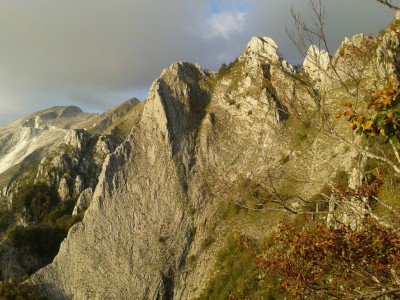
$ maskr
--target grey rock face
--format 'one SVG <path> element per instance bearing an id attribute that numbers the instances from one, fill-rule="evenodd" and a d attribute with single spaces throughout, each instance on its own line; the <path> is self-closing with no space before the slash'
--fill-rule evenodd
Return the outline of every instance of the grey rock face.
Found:
<path id="1" fill-rule="evenodd" d="M 69 187 L 68 179 L 65 177 L 63 177 L 60 182 L 58 188 L 58 194 L 61 200 L 64 201 L 68 199 L 71 195 L 71 191 Z"/>
<path id="2" fill-rule="evenodd" d="M 89 135 L 85 130 L 81 130 L 75 129 L 76 130 L 72 130 L 68 131 L 65 137 L 65 142 L 66 144 L 71 146 L 75 149 L 79 151 L 84 150 L 84 146 L 88 144 Z"/>
<path id="3" fill-rule="evenodd" d="M 38 272 L 32 279 L 32 283 L 45 282 L 62 290 L 64 295 L 52 295 L 52 297 L 68 298 L 70 294 L 79 299 L 100 299 L 109 298 L 118 299 L 169 298 L 173 297 L 176 271 L 182 269 L 192 237 L 191 224 L 187 207 L 188 195 L 187 176 L 194 164 L 194 148 L 198 125 L 204 114 L 204 109 L 208 102 L 208 91 L 199 85 L 205 74 L 195 65 L 184 63 L 178 63 L 165 70 L 161 76 L 152 86 L 149 99 L 144 111 L 141 125 L 131 137 L 121 145 L 106 160 L 90 205 L 83 222 L 76 225 L 70 230 L 69 237 L 61 246 L 61 251 L 52 264 Z M 89 280 L 94 269 L 98 270 L 100 276 L 95 280 Z M 82 246 L 93 251 L 89 256 Z M 150 171 L 143 174 L 143 168 Z M 114 216 L 118 210 L 118 217 Z"/>
<path id="4" fill-rule="evenodd" d="M 89 206 L 92 199 L 93 194 L 93 190 L 92 188 L 88 188 L 83 191 L 80 194 L 73 211 L 72 215 L 76 215 L 83 211 L 85 211 Z"/>
<path id="5" fill-rule="evenodd" d="M 31 221 L 29 215 L 22 209 L 15 212 L 13 207 L 17 200 L 21 200 L 21 191 L 42 187 L 49 190 L 53 201 L 69 201 L 58 206 L 69 207 L 63 214 L 68 214 L 70 206 L 79 199 L 74 212 L 79 218 L 88 207 L 102 167 L 105 157 L 116 149 L 117 144 L 101 133 L 94 131 L 89 132 L 78 127 L 82 124 L 92 127 L 96 115 L 86 114 L 76 107 L 54 107 L 49 109 L 32 114 L 3 127 L 0 127 L 0 174 L 0 205 L 2 209 L 8 209 L 8 214 L 14 214 L 13 218 L 9 218 L 4 226 L 10 228 L 15 225 L 35 227 L 38 221 Z M 0 258 L 1 278 L 5 280 L 11 279 L 20 280 L 47 264 L 49 260 L 32 257 L 31 249 L 22 244 L 12 245 L 3 232 L 1 232 Z M 118 114 L 123 115 L 125 108 Z M 118 107 L 114 110 L 119 111 Z"/>
<path id="6" fill-rule="evenodd" d="M 329 53 L 324 50 L 319 50 L 315 45 L 311 45 L 309 49 L 303 63 L 303 67 L 305 71 L 310 77 L 313 81 L 316 87 L 320 89 L 320 88 L 324 88 L 324 85 L 327 79 L 328 73 L 327 75 L 330 60 Z"/>
<path id="7" fill-rule="evenodd" d="M 396 76 L 396 72 L 398 72 L 400 68 L 400 55 L 398 50 L 400 43 L 400 29 L 396 29 L 396 31 L 390 31 L 385 33 L 382 38 L 382 42 L 379 45 L 376 50 L 376 57 L 377 68 L 380 72 L 382 77 L 389 76 Z"/>

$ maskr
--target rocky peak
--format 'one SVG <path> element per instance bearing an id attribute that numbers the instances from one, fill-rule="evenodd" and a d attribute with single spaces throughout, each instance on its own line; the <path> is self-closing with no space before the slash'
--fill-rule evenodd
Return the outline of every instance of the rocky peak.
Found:
<path id="1" fill-rule="evenodd" d="M 68 118 L 75 117 L 83 112 L 79 107 L 75 106 L 66 106 L 61 112 L 59 116 L 61 118 Z"/>
<path id="2" fill-rule="evenodd" d="M 266 37 L 253 37 L 247 45 L 244 52 L 241 56 L 248 57 L 246 58 L 257 56 L 255 57 L 260 57 L 260 56 L 267 60 L 268 60 L 272 63 L 278 63 L 280 58 L 277 51 L 278 47 L 276 43 L 270 38 Z"/>
<path id="3" fill-rule="evenodd" d="M 311 79 L 316 85 L 316 87 L 321 88 L 325 82 L 326 72 L 328 71 L 330 60 L 329 54 L 325 49 L 320 49 L 315 45 L 311 45 L 308 50 L 305 58 L 303 64 L 304 71 L 309 75 Z"/>
<path id="4" fill-rule="evenodd" d="M 38 129 L 47 130 L 61 130 L 69 127 L 74 124 L 81 115 L 84 115 L 83 111 L 78 107 L 74 106 L 60 107 L 62 106 L 56 106 L 42 111 L 40 111 L 24 118 L 24 121 L 19 125 L 25 127 L 30 127 Z"/>
<path id="5" fill-rule="evenodd" d="M 244 51 L 239 58 L 239 62 L 244 62 L 252 77 L 257 77 L 257 73 L 261 64 L 265 64 L 274 65 L 282 70 L 287 73 L 296 73 L 292 65 L 291 65 L 281 57 L 278 51 L 278 47 L 276 43 L 271 38 L 267 37 L 253 37 L 247 45 Z"/>
<path id="6" fill-rule="evenodd" d="M 89 135 L 87 131 L 80 129 L 72 129 L 74 130 L 69 130 L 66 135 L 64 140 L 66 144 L 71 146 L 75 149 L 78 150 L 82 150 L 86 148 L 89 139 Z"/>
<path id="7" fill-rule="evenodd" d="M 155 81 L 150 88 L 149 99 L 143 114 L 144 118 L 157 119 L 157 123 L 161 130 L 164 136 L 169 137 L 170 141 L 173 145 L 176 152 L 179 148 L 183 140 L 183 136 L 191 129 L 196 128 L 204 114 L 204 110 L 209 100 L 209 95 L 206 86 L 202 82 L 206 75 L 198 65 L 185 62 L 179 62 L 172 65 L 161 73 L 160 78 Z"/>
<path id="8" fill-rule="evenodd" d="M 380 72 L 382 77 L 388 76 L 395 77 L 400 68 L 400 54 L 399 50 L 400 44 L 400 14 L 398 11 L 395 19 L 383 33 L 382 35 L 378 36 L 378 46 L 376 50 L 376 60 L 377 66 Z"/>

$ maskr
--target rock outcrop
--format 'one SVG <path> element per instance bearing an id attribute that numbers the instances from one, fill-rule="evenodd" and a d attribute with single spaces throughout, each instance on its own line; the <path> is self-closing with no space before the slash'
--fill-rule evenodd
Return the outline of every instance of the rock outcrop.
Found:
<path id="1" fill-rule="evenodd" d="M 327 72 L 329 67 L 330 59 L 328 51 L 318 49 L 314 44 L 308 50 L 307 54 L 304 60 L 303 65 L 304 70 L 310 77 L 317 89 L 323 88 L 328 76 Z"/>
<path id="2" fill-rule="evenodd" d="M 91 188 L 87 188 L 81 192 L 75 206 L 74 207 L 74 211 L 73 209 L 72 215 L 77 215 L 80 213 L 85 211 L 89 206 L 93 196 L 93 189 Z"/>

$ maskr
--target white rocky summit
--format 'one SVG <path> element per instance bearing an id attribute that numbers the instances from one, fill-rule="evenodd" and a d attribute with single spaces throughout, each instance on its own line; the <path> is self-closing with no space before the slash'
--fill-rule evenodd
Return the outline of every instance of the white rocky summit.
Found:
<path id="1" fill-rule="evenodd" d="M 254 55 L 261 56 L 268 60 L 272 63 L 278 63 L 279 59 L 279 56 L 277 52 L 278 46 L 271 38 L 265 37 L 253 37 L 247 45 L 245 49 L 244 54 L 250 56 Z"/>

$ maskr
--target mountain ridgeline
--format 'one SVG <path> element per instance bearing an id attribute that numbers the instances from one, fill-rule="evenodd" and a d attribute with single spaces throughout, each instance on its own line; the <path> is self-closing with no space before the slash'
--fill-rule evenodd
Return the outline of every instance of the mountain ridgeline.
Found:
<path id="1" fill-rule="evenodd" d="M 0 280 L 22 281 L 37 292 L 52 299 L 227 299 L 230 293 L 263 293 L 272 297 L 273 291 L 258 291 L 263 284 L 256 270 L 250 275 L 244 270 L 254 270 L 251 260 L 238 272 L 235 263 L 226 263 L 232 246 L 232 236 L 245 236 L 259 244 L 276 229 L 280 219 L 295 220 L 294 215 L 286 212 L 305 206 L 301 199 L 311 199 L 325 191 L 327 185 L 345 180 L 346 185 L 355 186 L 360 179 L 359 152 L 347 142 L 351 130 L 343 121 L 334 119 L 341 100 L 353 97 L 363 99 L 370 91 L 371 87 L 389 76 L 397 79 L 399 68 L 399 22 L 395 20 L 375 38 L 359 35 L 345 41 L 333 56 L 315 47 L 311 47 L 302 67 L 293 67 L 278 55 L 276 44 L 270 38 L 254 37 L 236 60 L 219 73 L 203 69 L 198 65 L 186 62 L 178 62 L 165 69 L 151 86 L 147 100 L 143 102 L 132 99 L 100 115 L 83 113 L 78 107 L 56 107 L 32 114 L 0 128 L 0 228 L 2 236 L 0 243 Z M 217 281 L 236 288 L 225 294 Z M 277 195 L 282 203 L 278 206 L 269 200 Z M 257 284 L 250 285 L 245 276 L 253 276 Z M 368 49 L 368 55 L 360 55 L 355 49 L 364 49 Z M 360 78 L 356 85 L 352 83 L 353 78 Z"/>

